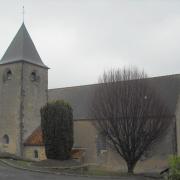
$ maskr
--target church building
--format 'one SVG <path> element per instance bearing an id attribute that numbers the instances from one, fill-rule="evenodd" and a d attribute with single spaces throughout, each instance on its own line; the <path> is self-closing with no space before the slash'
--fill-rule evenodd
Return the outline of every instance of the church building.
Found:
<path id="1" fill-rule="evenodd" d="M 93 94 L 95 90 L 96 84 L 63 88 L 52 89 L 48 89 L 48 67 L 43 63 L 27 30 L 23 23 L 4 55 L 0 61 L 0 152 L 6 152 L 20 156 L 27 159 L 40 160 L 46 159 L 44 147 L 42 139 L 42 134 L 40 126 L 40 108 L 46 104 L 49 101 L 62 99 L 68 102 L 73 108 L 74 126 L 74 151 L 79 153 L 81 155 L 75 157 L 86 163 L 101 163 L 106 165 L 109 167 L 114 167 L 118 169 L 125 169 L 126 167 L 124 161 L 120 158 L 118 154 L 108 147 L 106 143 L 106 139 L 102 137 L 98 133 L 93 125 L 90 110 Z M 172 124 L 166 137 L 149 152 L 142 157 L 138 164 L 137 168 L 152 169 L 162 168 L 166 166 L 169 155 L 176 154 L 180 155 L 180 78 L 180 74 L 174 74 L 176 75 L 161 76 L 159 77 L 147 78 L 147 80 L 151 86 L 157 90 L 175 117 L 172 121 Z"/>

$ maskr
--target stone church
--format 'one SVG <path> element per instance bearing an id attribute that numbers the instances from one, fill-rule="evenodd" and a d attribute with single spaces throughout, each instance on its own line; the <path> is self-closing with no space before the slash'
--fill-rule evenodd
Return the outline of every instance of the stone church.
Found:
<path id="1" fill-rule="evenodd" d="M 72 87 L 52 89 L 48 89 L 48 67 L 43 63 L 27 30 L 23 23 L 7 50 L 2 58 L 0 62 L 0 152 L 6 152 L 20 156 L 27 159 L 42 160 L 46 158 L 42 139 L 42 134 L 40 126 L 40 108 L 49 101 L 62 99 L 70 103 L 73 109 L 74 123 L 74 146 L 75 158 L 81 158 L 81 160 L 87 163 L 103 163 L 110 167 L 115 167 L 118 169 L 122 169 L 126 168 L 123 160 L 111 149 L 106 144 L 106 140 L 98 134 L 92 123 L 92 119 L 89 108 L 91 103 L 94 90 L 97 85 L 88 85 Z M 138 164 L 137 168 L 154 169 L 165 167 L 167 163 L 167 158 L 172 154 L 180 154 L 180 102 L 179 98 L 180 88 L 180 74 L 172 75 L 150 78 L 148 78 L 149 84 L 159 92 L 175 117 L 172 121 L 172 125 L 166 137 L 149 152 L 142 157 Z"/>

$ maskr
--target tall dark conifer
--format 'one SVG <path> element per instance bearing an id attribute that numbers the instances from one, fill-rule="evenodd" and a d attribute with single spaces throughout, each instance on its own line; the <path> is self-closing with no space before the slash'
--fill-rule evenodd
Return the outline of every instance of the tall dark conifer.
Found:
<path id="1" fill-rule="evenodd" d="M 49 103 L 48 103 L 42 108 L 41 109 L 41 125 L 45 147 L 46 155 L 48 159 L 52 159 L 65 160 L 69 159 L 71 154 L 71 150 L 73 145 L 73 114 L 71 106 L 67 103 L 62 100 L 61 101 L 57 101 Z"/>

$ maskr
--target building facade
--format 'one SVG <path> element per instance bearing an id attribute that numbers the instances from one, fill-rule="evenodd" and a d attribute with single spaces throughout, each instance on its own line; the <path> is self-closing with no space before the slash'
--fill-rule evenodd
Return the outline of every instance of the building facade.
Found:
<path id="1" fill-rule="evenodd" d="M 126 168 L 124 161 L 120 158 L 118 154 L 108 147 L 105 140 L 98 133 L 93 125 L 93 119 L 91 115 L 90 108 L 93 97 L 93 93 L 97 85 L 90 85 L 53 89 L 48 89 L 48 68 L 42 61 L 24 24 L 23 23 L 18 32 L 5 53 L 0 62 L 0 146 L 0 152 L 6 152 L 27 158 L 27 159 L 42 160 L 46 158 L 42 138 L 42 133 L 40 127 L 40 108 L 49 101 L 62 99 L 70 103 L 73 109 L 74 123 L 74 149 L 77 155 L 77 149 L 79 150 L 82 162 L 91 163 L 100 163 L 105 164 L 109 167 L 115 167 L 121 169 Z M 172 154 L 180 154 L 180 101 L 179 97 L 180 87 L 180 74 L 175 75 L 165 76 L 146 79 L 152 87 L 156 89 L 175 117 L 166 137 L 149 152 L 142 157 L 137 168 L 140 167 L 154 169 L 167 166 L 167 157 Z"/>
<path id="2" fill-rule="evenodd" d="M 3 142 L 10 142 L 8 143 L 1 143 L 0 149 L 5 152 L 14 153 L 20 156 L 23 156 L 24 142 L 31 134 L 33 130 L 39 126 L 40 122 L 40 115 L 39 111 L 42 106 L 47 102 L 48 94 L 47 88 L 48 82 L 48 67 L 44 65 L 30 37 L 24 24 L 22 25 L 5 53 L 0 62 L 0 73 L 2 77 L 0 81 L 0 110 L 0 125 L 1 129 L 0 132 L 0 136 L 3 137 Z"/>

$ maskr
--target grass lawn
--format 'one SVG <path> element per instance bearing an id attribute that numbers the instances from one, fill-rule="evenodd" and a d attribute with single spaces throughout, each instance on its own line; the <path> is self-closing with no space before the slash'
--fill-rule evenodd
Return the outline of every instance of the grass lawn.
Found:
<path id="1" fill-rule="evenodd" d="M 9 164 L 11 164 L 18 167 L 30 167 L 32 163 L 31 161 L 15 160 L 11 159 L 1 159 L 4 161 L 8 163 Z"/>

